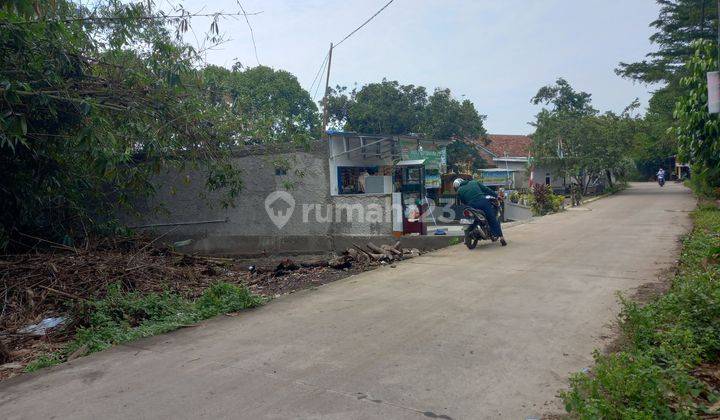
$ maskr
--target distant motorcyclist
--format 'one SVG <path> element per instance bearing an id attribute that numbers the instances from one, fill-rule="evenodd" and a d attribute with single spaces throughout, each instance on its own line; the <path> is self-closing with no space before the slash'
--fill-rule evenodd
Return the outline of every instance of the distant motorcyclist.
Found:
<path id="1" fill-rule="evenodd" d="M 503 235 L 500 223 L 497 216 L 497 208 L 490 200 L 497 200 L 497 196 L 496 192 L 476 180 L 469 181 L 461 178 L 456 178 L 453 183 L 453 188 L 457 191 L 458 197 L 461 203 L 475 209 L 482 210 L 486 215 L 491 234 L 499 240 L 502 246 L 506 246 L 507 243 Z"/>
<path id="2" fill-rule="evenodd" d="M 657 175 L 657 179 L 660 186 L 663 186 L 665 182 L 665 172 L 663 168 L 660 168 L 656 175 Z"/>

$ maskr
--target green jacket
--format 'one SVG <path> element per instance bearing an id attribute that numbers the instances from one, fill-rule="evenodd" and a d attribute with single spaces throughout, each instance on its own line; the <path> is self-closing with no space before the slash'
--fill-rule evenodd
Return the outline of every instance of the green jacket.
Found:
<path id="1" fill-rule="evenodd" d="M 469 181 L 466 181 L 458 188 L 457 193 L 461 203 L 467 205 L 475 201 L 488 195 L 495 197 L 497 197 L 496 192 L 476 180 Z"/>

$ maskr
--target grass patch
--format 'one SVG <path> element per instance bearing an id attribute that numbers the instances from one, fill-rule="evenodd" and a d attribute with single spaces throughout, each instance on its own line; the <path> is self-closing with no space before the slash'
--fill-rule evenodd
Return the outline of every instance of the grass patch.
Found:
<path id="1" fill-rule="evenodd" d="M 561 394 L 568 412 L 580 418 L 628 418 L 641 419 L 664 418 L 695 418 L 711 412 L 719 398 L 716 389 L 692 375 L 693 370 L 702 363 L 717 363 L 720 349 L 720 209 L 713 205 L 701 205 L 693 214 L 694 230 L 684 241 L 679 270 L 668 293 L 659 297 L 644 305 L 622 298 L 621 322 L 625 343 L 621 351 L 609 355 L 595 354 L 596 365 L 590 374 L 580 373 L 572 376 L 570 390 Z"/>
<path id="2" fill-rule="evenodd" d="M 110 286 L 104 299 L 87 303 L 77 311 L 77 316 L 87 320 L 87 325 L 77 329 L 74 340 L 61 351 L 41 356 L 26 367 L 26 371 L 30 372 L 64 362 L 68 356 L 78 351 L 84 355 L 106 349 L 114 345 L 168 332 L 222 314 L 258 306 L 264 303 L 264 299 L 249 292 L 245 287 L 227 283 L 214 283 L 197 299 L 192 301 L 170 292 L 143 294 L 136 292 L 123 292 L 119 285 Z"/>

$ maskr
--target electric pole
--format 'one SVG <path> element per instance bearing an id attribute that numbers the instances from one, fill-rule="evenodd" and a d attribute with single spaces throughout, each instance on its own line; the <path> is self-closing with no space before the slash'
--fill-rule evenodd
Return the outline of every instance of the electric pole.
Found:
<path id="1" fill-rule="evenodd" d="M 328 65 L 326 79 L 325 89 L 323 101 L 323 119 L 322 134 L 323 138 L 327 138 L 327 134 L 328 116 L 329 118 L 328 111 L 329 81 L 331 68 L 333 47 L 333 43 L 330 43 L 330 46 L 328 60 Z"/>

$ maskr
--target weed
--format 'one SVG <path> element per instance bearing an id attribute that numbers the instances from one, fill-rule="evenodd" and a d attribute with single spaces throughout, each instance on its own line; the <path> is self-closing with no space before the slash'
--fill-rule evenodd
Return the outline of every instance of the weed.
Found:
<path id="1" fill-rule="evenodd" d="M 720 351 L 720 267 L 714 258 L 720 243 L 720 210 L 713 206 L 702 206 L 692 214 L 695 224 L 693 232 L 684 242 L 680 262 L 680 271 L 673 281 L 669 292 L 644 305 L 622 298 L 622 327 L 626 345 L 620 352 L 608 355 L 595 354 L 595 366 L 591 374 L 580 373 L 571 377 L 571 389 L 561 395 L 569 412 L 581 418 L 681 418 L 694 417 L 708 410 L 702 405 L 700 397 L 712 402 L 719 397 L 705 384 L 692 376 L 692 370 L 704 361 L 715 362 Z"/>
<path id="2" fill-rule="evenodd" d="M 119 285 L 110 286 L 104 299 L 89 303 L 81 309 L 79 317 L 88 319 L 87 325 L 78 329 L 74 340 L 61 351 L 41 356 L 26 367 L 26 371 L 31 371 L 63 362 L 69 354 L 82 347 L 86 348 L 88 353 L 104 350 L 114 345 L 168 332 L 221 314 L 258 306 L 264 303 L 263 298 L 252 294 L 245 287 L 226 283 L 214 283 L 195 301 L 188 300 L 175 293 L 168 292 L 143 294 L 136 292 L 123 292 Z"/>
<path id="3" fill-rule="evenodd" d="M 25 368 L 25 372 L 33 372 L 37 370 L 55 365 L 63 362 L 56 354 L 47 354 L 39 357 L 35 360 L 28 364 Z"/>

